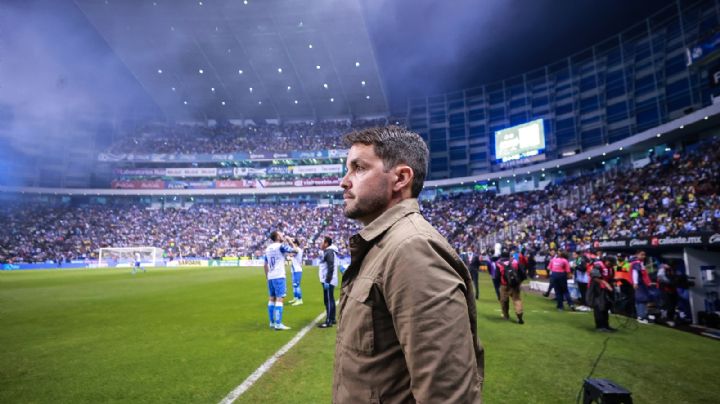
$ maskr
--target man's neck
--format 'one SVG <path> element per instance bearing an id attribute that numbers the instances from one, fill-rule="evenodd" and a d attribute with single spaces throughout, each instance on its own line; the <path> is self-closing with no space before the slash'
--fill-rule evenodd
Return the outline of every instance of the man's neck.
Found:
<path id="1" fill-rule="evenodd" d="M 364 218 L 360 220 L 364 227 L 366 227 L 388 210 L 390 209 L 404 200 L 411 199 L 411 196 L 404 196 L 398 193 L 398 195 L 391 198 L 389 202 L 383 210 L 369 218 Z"/>

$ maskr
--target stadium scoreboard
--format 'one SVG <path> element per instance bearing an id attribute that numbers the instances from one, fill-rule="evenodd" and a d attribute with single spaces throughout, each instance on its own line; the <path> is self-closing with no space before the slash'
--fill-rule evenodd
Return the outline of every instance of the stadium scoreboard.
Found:
<path id="1" fill-rule="evenodd" d="M 500 130 L 495 132 L 495 152 L 496 160 L 503 163 L 508 161 L 517 160 L 537 155 L 543 153 L 545 148 L 545 135 L 543 119 L 538 119 L 520 125 Z"/>

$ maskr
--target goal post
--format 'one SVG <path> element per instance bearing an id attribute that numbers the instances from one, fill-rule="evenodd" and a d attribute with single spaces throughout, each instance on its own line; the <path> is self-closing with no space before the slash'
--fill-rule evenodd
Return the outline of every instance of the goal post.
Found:
<path id="1" fill-rule="evenodd" d="M 140 260 L 142 266 L 159 266 L 164 260 L 162 248 L 152 247 L 107 247 L 99 249 L 98 260 L 98 267 L 132 267 L 135 262 L 135 253 L 139 254 Z"/>

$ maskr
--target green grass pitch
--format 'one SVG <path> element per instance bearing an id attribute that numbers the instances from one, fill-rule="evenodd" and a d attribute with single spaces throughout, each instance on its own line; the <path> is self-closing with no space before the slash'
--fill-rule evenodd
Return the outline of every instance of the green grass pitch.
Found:
<path id="1" fill-rule="evenodd" d="M 102 402 L 163 403 L 217 403 L 323 310 L 322 295 L 315 268 L 307 268 L 303 278 L 304 306 L 286 307 L 284 323 L 294 328 L 286 333 L 268 330 L 265 283 L 261 268 L 174 269 L 153 269 L 132 276 L 129 269 L 25 271 L 0 271 L 0 403 L 91 403 Z M 483 397 L 487 403 L 572 403 L 607 335 L 592 332 L 592 313 L 555 312 L 551 301 L 525 293 L 526 325 L 501 321 L 496 300 L 487 276 L 482 277 L 478 314 L 479 333 L 486 350 L 486 380 Z M 611 378 L 633 392 L 634 402 L 711 403 L 720 395 L 716 376 L 720 373 L 720 342 L 655 325 L 639 326 L 635 323 L 612 335 L 593 377 Z M 314 329 L 237 401 L 243 403 L 317 403 L 330 401 L 335 330 Z"/>

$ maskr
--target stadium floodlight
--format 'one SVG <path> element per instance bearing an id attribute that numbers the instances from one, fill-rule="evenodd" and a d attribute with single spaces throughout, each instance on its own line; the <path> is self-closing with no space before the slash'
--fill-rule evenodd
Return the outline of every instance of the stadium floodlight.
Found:
<path id="1" fill-rule="evenodd" d="M 359 67 L 360 65 L 360 63 L 356 61 L 355 63 L 355 67 Z"/>
<path id="2" fill-rule="evenodd" d="M 136 254 L 138 254 L 142 266 L 162 266 L 164 259 L 163 257 L 164 253 L 161 248 L 153 247 L 108 247 L 99 249 L 98 263 L 98 267 L 132 267 L 136 259 Z"/>

